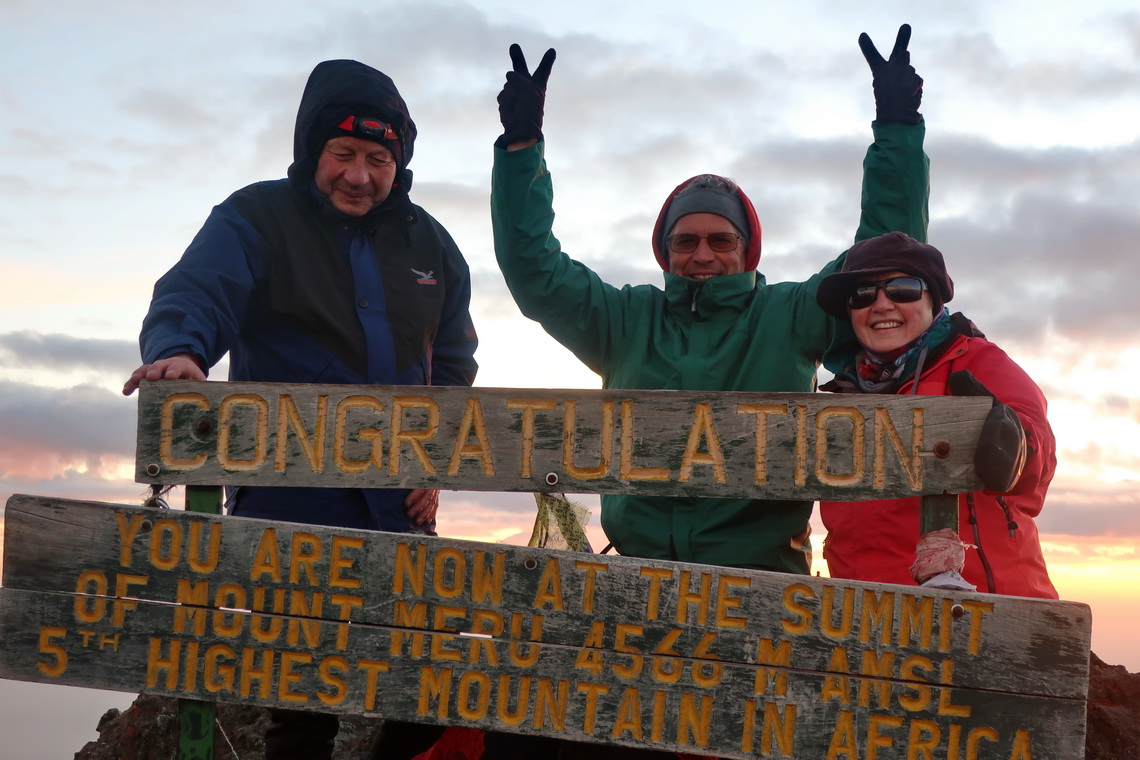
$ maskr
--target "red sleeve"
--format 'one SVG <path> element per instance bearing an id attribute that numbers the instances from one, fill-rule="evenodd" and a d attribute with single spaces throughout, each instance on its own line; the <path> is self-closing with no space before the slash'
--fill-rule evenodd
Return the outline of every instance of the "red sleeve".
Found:
<path id="1" fill-rule="evenodd" d="M 1033 379 L 999 347 L 982 338 L 972 338 L 970 348 L 961 361 L 955 363 L 954 370 L 967 369 L 1003 403 L 1015 410 L 1025 430 L 1029 454 L 1023 474 L 1010 493 L 1026 494 L 1051 481 L 1056 467 L 1056 454 L 1055 439 L 1047 417 L 1047 402 L 1044 395 Z"/>

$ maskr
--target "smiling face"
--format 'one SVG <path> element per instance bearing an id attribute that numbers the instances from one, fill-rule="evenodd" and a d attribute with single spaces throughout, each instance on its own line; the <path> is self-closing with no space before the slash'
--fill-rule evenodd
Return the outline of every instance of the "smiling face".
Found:
<path id="1" fill-rule="evenodd" d="M 699 281 L 718 276 L 744 272 L 744 243 L 739 238 L 732 250 L 724 252 L 713 251 L 707 239 L 710 234 L 723 233 L 739 235 L 732 223 L 725 218 L 712 213 L 694 213 L 681 217 L 674 225 L 669 235 L 695 235 L 700 237 L 696 250 L 688 253 L 679 253 L 669 249 L 669 270 L 672 274 Z"/>
<path id="2" fill-rule="evenodd" d="M 341 136 L 327 141 L 320 155 L 314 177 L 317 188 L 326 196 L 336 209 L 349 216 L 362 216 L 380 204 L 389 196 L 398 168 L 390 150 L 377 142 L 350 136 Z"/>
<path id="3" fill-rule="evenodd" d="M 874 302 L 868 307 L 850 310 L 851 323 L 859 343 L 866 349 L 881 354 L 903 347 L 921 335 L 933 322 L 932 302 L 929 291 L 924 291 L 918 301 L 907 303 L 895 303 L 888 298 L 884 290 L 878 289 Z M 876 276 L 863 282 L 881 282 L 897 277 L 908 276 L 906 272 L 897 271 Z"/>

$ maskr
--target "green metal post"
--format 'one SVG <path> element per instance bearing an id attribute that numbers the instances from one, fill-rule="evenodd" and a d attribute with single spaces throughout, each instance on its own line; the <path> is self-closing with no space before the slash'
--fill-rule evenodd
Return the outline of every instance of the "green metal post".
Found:
<path id="1" fill-rule="evenodd" d="M 215 760 L 214 746 L 216 715 L 216 704 L 212 702 L 186 699 L 180 699 L 179 704 L 179 747 L 178 760 Z M 223 488 L 219 486 L 186 486 L 185 507 L 186 511 L 221 514 Z"/>
<path id="2" fill-rule="evenodd" d="M 950 528 L 958 533 L 959 528 L 958 494 L 944 494 L 923 495 L 920 514 L 920 536 L 944 528 Z"/>

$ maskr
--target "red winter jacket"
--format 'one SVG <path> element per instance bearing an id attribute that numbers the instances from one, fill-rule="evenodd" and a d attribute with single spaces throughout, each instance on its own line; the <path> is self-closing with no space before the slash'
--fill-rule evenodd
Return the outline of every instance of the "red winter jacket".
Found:
<path id="1" fill-rule="evenodd" d="M 1056 467 L 1055 440 L 1046 416 L 1046 400 L 1037 385 L 1003 350 L 979 335 L 959 334 L 946 350 L 920 373 L 917 395 L 948 395 L 948 378 L 952 371 L 967 369 L 1002 402 L 1016 411 L 1026 432 L 1029 455 L 1023 474 L 1010 493 L 1000 495 L 986 490 L 959 496 L 959 535 L 964 542 L 981 547 L 967 550 L 964 577 L 982 592 L 1055 599 L 1059 597 L 1049 578 L 1042 554 L 1034 518 L 1040 513 Z M 820 502 L 821 517 L 828 532 L 822 549 L 832 577 L 877 582 L 916 585 L 908 569 L 914 560 L 919 531 L 919 497 L 858 502 Z M 982 562 L 983 554 L 989 565 L 994 583 L 990 588 Z M 976 532 L 970 521 L 970 496 L 977 519 Z M 896 393 L 911 394 L 912 381 L 908 381 Z"/>

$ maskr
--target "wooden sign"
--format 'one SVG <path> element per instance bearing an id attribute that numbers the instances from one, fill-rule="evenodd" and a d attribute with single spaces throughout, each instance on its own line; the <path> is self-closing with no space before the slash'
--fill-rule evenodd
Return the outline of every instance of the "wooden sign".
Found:
<path id="1" fill-rule="evenodd" d="M 1082 756 L 1091 614 L 1085 605 L 597 555 L 14 495 L 6 507 L 4 586 L 0 591 L 0 677 L 434 723 L 737 758 L 979 758 L 1076 760 Z"/>
<path id="2" fill-rule="evenodd" d="M 851 500 L 972 491 L 981 487 L 973 471 L 972 457 L 991 399 L 910 396 L 493 389 L 460 387 L 340 386 L 165 381 L 141 385 L 136 476 L 138 482 L 171 484 L 431 488 L 465 490 L 630 493 L 649 495 Z"/>

